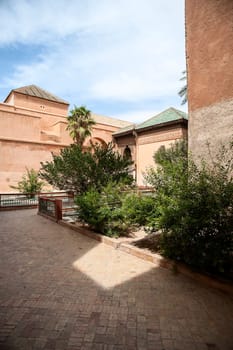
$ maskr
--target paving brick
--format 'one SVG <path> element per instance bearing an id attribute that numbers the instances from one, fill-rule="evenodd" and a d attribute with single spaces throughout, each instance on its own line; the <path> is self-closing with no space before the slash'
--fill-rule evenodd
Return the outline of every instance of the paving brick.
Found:
<path id="1" fill-rule="evenodd" d="M 34 209 L 14 212 L 0 212 L 0 254 L 1 258 L 0 275 L 0 349 L 8 350 L 49 350 L 53 349 L 62 350 L 132 350 L 188 350 L 233 350 L 233 345 L 233 299 L 223 293 L 202 286 L 186 277 L 155 266 L 150 262 L 141 260 L 113 247 L 79 234 L 37 215 Z"/>

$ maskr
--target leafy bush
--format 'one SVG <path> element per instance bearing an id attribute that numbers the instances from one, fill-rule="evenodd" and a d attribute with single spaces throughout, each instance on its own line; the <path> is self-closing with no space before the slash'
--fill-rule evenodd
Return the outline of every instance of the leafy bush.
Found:
<path id="1" fill-rule="evenodd" d="M 75 202 L 78 206 L 78 216 L 80 220 L 84 222 L 89 224 L 91 228 L 108 236 L 118 236 L 127 234 L 130 225 L 123 212 L 122 207 L 122 203 L 125 195 L 122 191 L 122 184 L 118 184 L 110 182 L 99 191 L 95 188 L 90 189 L 90 190 L 83 194 L 76 196 Z"/>
<path id="2" fill-rule="evenodd" d="M 18 186 L 10 186 L 13 188 L 19 190 L 19 192 L 23 193 L 30 194 L 30 197 L 37 193 L 41 192 L 44 185 L 44 182 L 40 181 L 38 173 L 34 169 L 30 169 L 26 168 L 26 174 L 23 175 L 22 180 L 18 182 Z"/>
<path id="3" fill-rule="evenodd" d="M 233 146 L 231 143 L 228 149 L 225 147 L 216 161 L 210 166 L 203 162 L 197 167 L 191 159 L 187 160 L 187 154 L 182 145 L 176 144 L 167 150 L 161 150 L 155 155 L 155 159 L 159 160 L 160 166 L 157 170 L 152 169 L 146 174 L 147 181 L 155 187 L 156 191 L 156 202 L 158 214 L 157 223 L 162 232 L 160 244 L 164 255 L 173 259 L 185 262 L 190 265 L 209 272 L 216 273 L 232 273 L 233 265 L 233 179 L 232 174 L 233 166 Z"/>
<path id="4" fill-rule="evenodd" d="M 126 217 L 127 217 L 131 224 L 133 224 L 141 226 L 152 226 L 154 223 L 154 219 L 157 215 L 156 214 L 156 205 L 155 200 L 153 196 L 149 196 L 133 193 L 129 193 L 125 198 L 123 202 L 122 210 L 124 211 Z"/>
<path id="5" fill-rule="evenodd" d="M 129 160 L 122 157 L 119 153 L 115 151 L 112 143 L 109 143 L 106 148 L 99 145 L 93 145 L 92 149 L 84 152 L 80 146 L 75 144 L 61 150 L 60 155 L 53 155 L 53 160 L 49 162 L 41 163 L 40 177 L 45 180 L 54 187 L 63 190 L 71 190 L 78 194 L 86 193 L 90 189 L 95 189 L 98 191 L 109 182 L 123 182 L 130 184 L 133 180 L 132 176 L 128 174 L 128 168 L 133 163 Z"/>
<path id="6" fill-rule="evenodd" d="M 80 220 L 89 224 L 93 229 L 106 235 L 113 236 L 125 235 L 134 226 L 146 226 L 155 228 L 155 222 L 156 212 L 155 201 L 152 196 L 144 196 L 130 191 L 125 191 L 125 187 L 124 184 L 109 183 L 107 186 L 103 187 L 100 193 L 96 189 L 92 189 L 84 194 L 77 196 L 75 201 L 78 206 L 78 216 Z"/>
<path id="7" fill-rule="evenodd" d="M 101 231 L 101 227 L 103 226 L 103 220 L 100 216 L 99 209 L 101 206 L 101 193 L 97 191 L 98 190 L 92 188 L 87 192 L 83 194 L 81 194 L 75 197 L 75 202 L 78 206 L 78 217 L 80 220 L 89 224 L 91 228 L 95 229 L 97 231 Z"/>

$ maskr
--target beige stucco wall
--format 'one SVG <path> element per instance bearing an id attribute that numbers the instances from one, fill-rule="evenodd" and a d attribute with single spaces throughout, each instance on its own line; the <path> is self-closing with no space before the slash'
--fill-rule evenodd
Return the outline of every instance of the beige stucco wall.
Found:
<path id="1" fill-rule="evenodd" d="M 233 4 L 232 0 L 202 0 L 200 5 L 200 1 L 196 0 L 186 0 L 186 49 L 187 55 L 188 89 L 189 113 L 189 147 L 193 155 L 196 160 L 203 156 L 210 161 L 206 144 L 209 142 L 213 152 L 216 152 L 221 143 L 227 143 L 233 133 L 233 71 L 232 67 L 233 53 Z"/>
<path id="2" fill-rule="evenodd" d="M 150 184 L 147 184 L 144 178 L 143 173 L 151 167 L 155 168 L 156 166 L 153 159 L 154 153 L 162 146 L 169 147 L 173 141 L 169 140 L 170 141 L 165 141 L 147 144 L 143 144 L 138 147 L 138 151 L 137 164 L 138 164 L 137 169 L 137 184 L 140 186 L 146 186 Z"/>
<path id="3" fill-rule="evenodd" d="M 141 133 L 138 135 L 137 146 L 137 157 L 136 161 L 137 167 L 137 185 L 142 186 L 147 185 L 144 179 L 143 173 L 150 167 L 156 167 L 153 158 L 155 152 L 162 146 L 168 147 L 177 140 L 181 139 L 186 138 L 186 129 L 180 125 L 174 126 L 169 126 L 161 128 L 162 129 L 153 130 Z"/>

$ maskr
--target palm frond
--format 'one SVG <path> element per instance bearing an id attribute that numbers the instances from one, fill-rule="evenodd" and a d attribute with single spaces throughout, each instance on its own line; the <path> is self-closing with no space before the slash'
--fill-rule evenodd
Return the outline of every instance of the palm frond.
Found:
<path id="1" fill-rule="evenodd" d="M 187 88 L 188 90 L 187 83 L 187 76 L 186 71 L 182 71 L 182 75 L 184 75 L 178 80 L 182 81 L 186 81 L 186 83 L 178 92 L 179 96 L 182 98 L 181 105 L 183 105 L 187 103 L 187 92 L 188 94 Z"/>

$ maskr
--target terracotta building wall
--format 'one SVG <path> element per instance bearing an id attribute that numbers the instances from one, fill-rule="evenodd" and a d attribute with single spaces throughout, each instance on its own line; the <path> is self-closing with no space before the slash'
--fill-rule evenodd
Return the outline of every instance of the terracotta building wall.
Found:
<path id="1" fill-rule="evenodd" d="M 133 161 L 136 167 L 136 179 L 137 185 L 142 186 L 148 185 L 145 181 L 143 174 L 149 167 L 156 167 L 153 158 L 155 152 L 162 146 L 169 147 L 173 143 L 178 140 L 187 139 L 187 125 L 185 125 L 181 122 L 174 125 L 164 126 L 160 128 L 153 128 L 149 130 L 145 131 L 132 132 L 128 134 L 115 136 L 115 140 L 118 151 L 123 155 L 126 145 L 130 148 Z"/>
<path id="2" fill-rule="evenodd" d="M 13 91 L 11 95 L 14 95 L 13 104 L 17 107 L 21 107 L 29 109 L 36 110 L 41 112 L 45 112 L 60 115 L 66 116 L 68 111 L 68 105 L 66 104 L 59 103 L 54 101 L 50 101 L 45 99 L 41 99 L 41 98 L 14 92 Z"/>
<path id="3" fill-rule="evenodd" d="M 112 133 L 118 130 L 119 128 L 114 126 L 97 123 L 97 124 L 93 126 L 92 133 L 92 139 L 97 139 L 101 140 L 106 143 L 111 142 L 112 140 Z"/>
<path id="4" fill-rule="evenodd" d="M 0 192 L 4 192 L 15 191 L 9 187 L 15 186 L 25 172 L 25 167 L 32 168 L 39 170 L 41 161 L 46 161 L 51 159 L 51 152 L 58 153 L 63 148 L 67 146 L 73 142 L 66 129 L 67 125 L 68 105 L 61 104 L 20 94 L 11 93 L 6 103 L 0 103 Z M 96 141 L 103 141 L 106 143 L 112 141 L 112 133 L 120 128 L 116 126 L 98 123 L 93 127 L 92 138 Z M 46 109 L 40 109 L 40 105 L 45 105 Z"/>
<path id="5" fill-rule="evenodd" d="M 15 192 L 15 190 L 11 189 L 10 185 L 17 186 L 18 182 L 26 171 L 26 167 L 30 168 L 34 168 L 35 170 L 39 170 L 41 161 L 46 161 L 52 159 L 51 152 L 55 153 L 59 153 L 61 147 L 57 145 L 42 144 L 27 142 L 4 141 L 0 140 L 0 154 L 1 160 L 3 160 L 0 164 L 0 192 Z"/>
<path id="6" fill-rule="evenodd" d="M 40 117 L 36 116 L 32 116 L 24 114 L 20 114 L 16 113 L 13 109 L 6 110 L 2 110 L 0 104 L 0 137 L 8 138 L 13 139 L 18 139 L 26 140 L 28 139 L 36 141 L 40 141 Z"/>
<path id="7" fill-rule="evenodd" d="M 208 159 L 207 142 L 209 142 L 211 147 L 212 152 L 216 152 L 220 144 L 228 141 L 233 133 L 233 0 L 201 0 L 186 0 L 186 47 L 188 79 L 189 122 L 189 146 L 195 158 L 202 157 Z"/>

